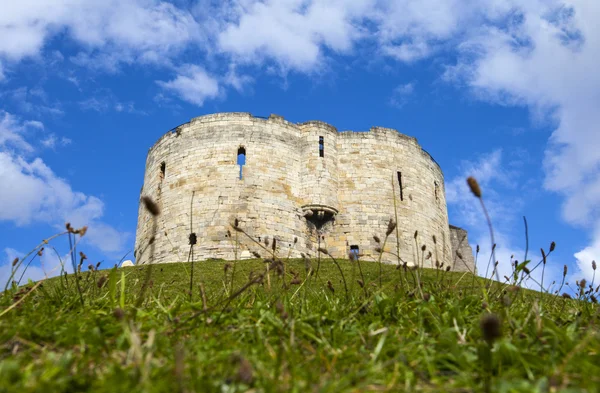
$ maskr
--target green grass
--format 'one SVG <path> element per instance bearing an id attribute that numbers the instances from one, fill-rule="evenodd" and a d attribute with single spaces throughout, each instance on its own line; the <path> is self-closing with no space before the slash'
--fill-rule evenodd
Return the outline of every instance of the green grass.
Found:
<path id="1" fill-rule="evenodd" d="M 159 392 L 254 392 L 469 391 L 522 392 L 544 391 L 595 392 L 600 385 L 600 316 L 596 304 L 495 284 L 488 290 L 486 280 L 442 270 L 405 270 L 384 264 L 381 288 L 378 263 L 360 262 L 366 284 L 364 290 L 357 282 L 361 276 L 356 262 L 339 261 L 349 289 L 347 296 L 338 269 L 330 259 L 322 259 L 318 276 L 307 277 L 306 261 L 286 260 L 285 285 L 275 269 L 270 272 L 270 290 L 265 276 L 261 283 L 248 284 L 250 275 L 263 273 L 266 265 L 258 260 L 236 262 L 233 286 L 230 267 L 225 274 L 225 261 L 195 262 L 192 300 L 189 291 L 191 263 L 153 265 L 146 291 L 140 292 L 149 268 L 136 267 L 80 273 L 81 299 L 73 275 L 50 279 L 30 292 L 33 282 L 22 288 L 11 287 L 0 300 L 0 392 Z M 483 332 L 480 323 L 485 315 L 498 315 L 501 326 L 501 337 L 494 336 L 495 325 Z M 202 300 L 200 284 L 205 288 L 206 304 Z M 291 285 L 294 273 L 300 283 Z M 417 272 L 423 287 L 417 287 Z M 316 259 L 308 264 L 316 270 Z"/>

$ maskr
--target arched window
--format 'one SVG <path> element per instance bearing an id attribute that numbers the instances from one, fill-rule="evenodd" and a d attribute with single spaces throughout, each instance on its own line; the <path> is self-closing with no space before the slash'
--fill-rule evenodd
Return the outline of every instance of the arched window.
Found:
<path id="1" fill-rule="evenodd" d="M 237 164 L 238 164 L 240 168 L 239 177 L 240 181 L 243 177 L 243 166 L 245 165 L 246 161 L 246 151 L 244 147 L 240 146 L 238 149 L 237 160 Z"/>
<path id="2" fill-rule="evenodd" d="M 164 179 L 166 171 L 166 163 L 163 161 L 160 166 L 161 176 L 161 180 Z"/>

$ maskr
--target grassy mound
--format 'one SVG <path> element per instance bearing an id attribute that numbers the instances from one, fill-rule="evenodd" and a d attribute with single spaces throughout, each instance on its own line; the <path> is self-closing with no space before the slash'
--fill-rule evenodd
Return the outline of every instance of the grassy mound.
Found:
<path id="1" fill-rule="evenodd" d="M 600 343 L 598 306 L 590 302 L 543 294 L 443 270 L 417 270 L 373 263 L 325 259 L 318 261 L 285 260 L 280 263 L 257 260 L 237 262 L 209 261 L 195 263 L 190 293 L 191 263 L 180 263 L 84 272 L 48 280 L 41 284 L 9 289 L 0 299 L 0 392 L 82 392 L 212 392 L 253 391 L 257 392 L 466 391 L 529 392 L 534 391 L 595 391 L 600 385 Z"/>

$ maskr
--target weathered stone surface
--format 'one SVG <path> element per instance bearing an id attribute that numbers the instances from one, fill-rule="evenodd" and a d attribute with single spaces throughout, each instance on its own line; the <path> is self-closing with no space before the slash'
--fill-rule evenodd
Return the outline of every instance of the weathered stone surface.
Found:
<path id="1" fill-rule="evenodd" d="M 450 234 L 452 250 L 453 250 L 452 262 L 451 266 L 453 266 L 452 270 L 457 271 L 466 271 L 475 272 L 476 269 L 472 249 L 468 242 L 467 230 L 451 225 L 450 226 Z"/>
<path id="2" fill-rule="evenodd" d="M 254 117 L 248 113 L 219 113 L 195 118 L 165 135 L 149 150 L 142 194 L 153 198 L 162 209 L 155 226 L 149 213 L 140 204 L 135 249 L 138 264 L 150 262 L 149 240 L 155 235 L 153 263 L 174 262 L 188 255 L 190 231 L 198 236 L 193 255 L 199 260 L 212 258 L 233 259 L 237 243 L 239 257 L 253 251 L 267 257 L 268 252 L 231 226 L 237 217 L 240 228 L 262 244 L 265 238 L 276 239 L 280 256 L 315 256 L 319 247 L 326 248 L 334 257 L 347 258 L 352 246 L 358 246 L 362 260 L 376 260 L 378 254 L 374 234 L 383 242 L 390 217 L 398 220 L 398 231 L 394 230 L 387 239 L 383 261 L 391 263 L 403 262 L 433 266 L 438 262 L 454 266 L 451 233 L 448 223 L 443 174 L 437 163 L 420 147 L 415 139 L 388 128 L 373 127 L 367 132 L 338 132 L 335 127 L 319 121 L 309 121 L 295 125 L 274 114 L 267 119 Z M 245 148 L 246 159 L 241 180 L 237 157 L 239 147 Z M 466 262 L 474 260 L 461 245 L 461 252 Z M 324 154 L 320 157 L 320 136 L 323 140 Z"/>

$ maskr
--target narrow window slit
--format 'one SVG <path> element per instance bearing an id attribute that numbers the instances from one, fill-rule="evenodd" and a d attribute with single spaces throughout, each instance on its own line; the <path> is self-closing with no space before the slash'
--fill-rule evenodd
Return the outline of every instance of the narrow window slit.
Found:
<path id="1" fill-rule="evenodd" d="M 400 171 L 399 172 L 398 170 L 397 175 L 399 190 L 400 200 L 403 201 L 403 192 L 402 179 L 402 175 Z"/>
<path id="2" fill-rule="evenodd" d="M 324 138 L 323 136 L 319 136 L 319 155 L 320 157 L 324 157 Z"/>
<path id="3" fill-rule="evenodd" d="M 166 163 L 163 161 L 160 166 L 160 180 L 162 181 L 164 179 L 166 172 Z"/>
<path id="4" fill-rule="evenodd" d="M 243 166 L 245 165 L 246 161 L 246 152 L 244 147 L 239 147 L 238 150 L 237 159 L 237 163 L 239 166 L 239 179 L 242 180 L 243 178 Z"/>

